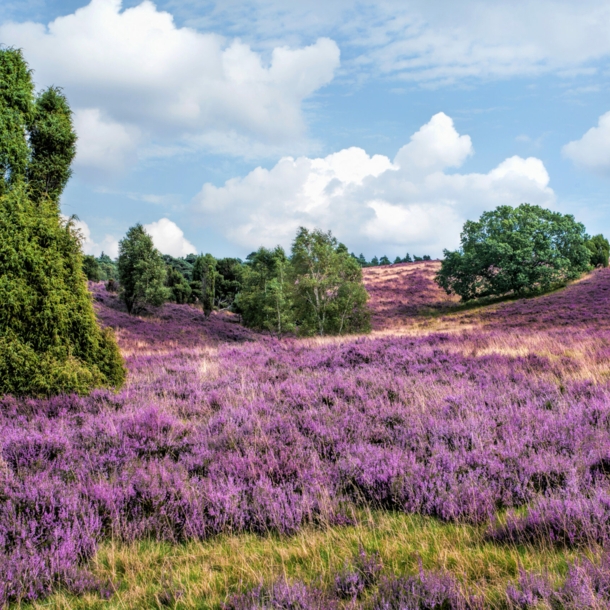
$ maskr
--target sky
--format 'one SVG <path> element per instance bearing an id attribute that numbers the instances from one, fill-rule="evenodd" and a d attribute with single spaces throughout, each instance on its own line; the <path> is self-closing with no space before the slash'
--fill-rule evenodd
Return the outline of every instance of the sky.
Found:
<path id="1" fill-rule="evenodd" d="M 161 252 L 179 257 L 195 251 L 242 258 L 260 246 L 289 248 L 298 226 L 329 230 L 355 254 L 396 256 L 429 254 L 435 258 L 459 246 L 462 223 L 500 205 L 537 204 L 575 217 L 592 234 L 610 235 L 610 2 L 593 0 L 410 0 L 301 0 L 297 3 L 274 0 L 144 0 L 5 0 L 0 6 L 0 45 L 22 48 L 38 91 L 52 85 L 62 87 L 71 106 L 78 139 L 73 176 L 62 198 L 62 213 L 78 216 L 85 253 L 118 255 L 118 242 L 135 222 L 143 223 Z"/>

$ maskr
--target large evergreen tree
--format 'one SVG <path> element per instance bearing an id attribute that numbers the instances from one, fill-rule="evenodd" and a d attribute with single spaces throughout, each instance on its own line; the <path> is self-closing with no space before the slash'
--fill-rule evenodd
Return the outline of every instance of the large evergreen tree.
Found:
<path id="1" fill-rule="evenodd" d="M 98 327 L 84 274 L 78 233 L 71 222 L 62 222 L 58 200 L 70 176 L 70 165 L 75 154 L 76 137 L 72 125 L 71 111 L 60 89 L 50 87 L 36 98 L 30 72 L 20 50 L 4 49 L 0 52 L 0 304 L 0 394 L 31 395 L 47 395 L 64 392 L 84 393 L 97 386 L 122 384 L 125 374 L 118 348 L 110 330 Z"/>

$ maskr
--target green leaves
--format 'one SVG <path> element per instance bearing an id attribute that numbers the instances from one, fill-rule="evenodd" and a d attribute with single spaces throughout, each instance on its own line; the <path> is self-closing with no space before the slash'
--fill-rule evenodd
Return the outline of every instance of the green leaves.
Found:
<path id="1" fill-rule="evenodd" d="M 610 250 L 610 244 L 606 238 L 601 234 L 594 236 L 585 242 L 585 244 L 590 253 L 590 262 L 593 267 L 608 267 Z"/>
<path id="2" fill-rule="evenodd" d="M 293 244 L 291 258 L 287 257 L 283 249 L 279 246 L 273 250 L 262 248 L 250 255 L 244 272 L 243 287 L 237 298 L 236 304 L 247 326 L 273 331 L 279 334 L 298 330 L 298 334 L 311 335 L 342 334 L 352 332 L 366 332 L 370 329 L 369 314 L 366 304 L 368 295 L 362 283 L 362 270 L 357 260 L 329 233 L 318 230 L 310 231 L 300 228 Z"/>
<path id="3" fill-rule="evenodd" d="M 18 184 L 0 198 L 0 334 L 0 394 L 31 395 L 47 395 L 66 392 L 86 393 L 99 385 L 121 385 L 125 377 L 121 357 L 111 332 L 98 327 L 82 268 L 82 258 L 78 238 L 71 224 L 62 224 L 56 204 L 46 197 L 40 202 L 32 202 L 24 184 Z"/>
<path id="4" fill-rule="evenodd" d="M 437 283 L 449 293 L 456 293 L 465 300 L 483 297 L 548 290 L 553 286 L 577 277 L 589 268 L 590 253 L 585 245 L 586 235 L 583 225 L 576 222 L 571 215 L 565 215 L 529 204 L 522 204 L 518 207 L 502 206 L 493 211 L 484 213 L 478 221 L 466 221 L 461 237 L 462 248 L 454 252 L 445 251 L 445 257 L 437 277 Z"/>

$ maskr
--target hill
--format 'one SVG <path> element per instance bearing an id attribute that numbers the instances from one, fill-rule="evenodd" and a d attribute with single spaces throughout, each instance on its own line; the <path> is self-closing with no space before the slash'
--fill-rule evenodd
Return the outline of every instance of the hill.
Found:
<path id="1" fill-rule="evenodd" d="M 282 608 L 298 599 L 304 608 L 408 607 L 436 603 L 451 607 L 505 607 L 510 599 L 559 600 L 563 607 L 603 607 L 610 602 L 610 571 L 602 558 L 610 540 L 610 330 L 606 315 L 610 299 L 610 270 L 599 270 L 560 291 L 545 296 L 460 311 L 431 282 L 436 262 L 365 270 L 377 330 L 369 337 L 279 340 L 243 329 L 230 314 L 206 317 L 190 306 L 166 305 L 152 318 L 133 318 L 122 311 L 116 297 L 95 286 L 96 308 L 103 323 L 114 328 L 129 371 L 127 385 L 117 394 L 102 389 L 89 397 L 63 396 L 47 400 L 1 399 L 0 601 L 51 596 L 44 607 L 175 607 Z"/>

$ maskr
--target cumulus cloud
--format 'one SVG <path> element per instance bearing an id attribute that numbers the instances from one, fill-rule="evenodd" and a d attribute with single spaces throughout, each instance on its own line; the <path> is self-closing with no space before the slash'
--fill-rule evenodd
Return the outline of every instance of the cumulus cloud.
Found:
<path id="1" fill-rule="evenodd" d="M 565 156 L 573 161 L 576 165 L 600 174 L 610 175 L 610 110 L 599 118 L 597 127 L 593 127 L 586 132 L 579 140 L 572 141 L 563 147 L 562 152 Z"/>
<path id="2" fill-rule="evenodd" d="M 121 0 L 92 0 L 89 4 L 66 16 L 59 17 L 46 26 L 40 23 L 6 23 L 0 26 L 0 42 L 22 48 L 32 68 L 38 85 L 62 84 L 76 110 L 76 122 L 80 137 L 79 164 L 109 170 L 120 166 L 131 159 L 136 145 L 165 145 L 166 151 L 178 142 L 185 148 L 202 145 L 241 155 L 248 152 L 248 145 L 276 148 L 306 137 L 301 102 L 330 81 L 339 65 L 339 49 L 331 39 L 321 38 L 311 45 L 300 48 L 278 46 L 272 50 L 268 61 L 241 41 L 177 26 L 169 13 L 158 10 L 152 2 L 145 0 L 137 6 L 123 10 Z"/>
<path id="3" fill-rule="evenodd" d="M 439 113 L 420 129 L 392 160 L 382 155 L 370 156 L 360 148 L 348 148 L 323 158 L 285 157 L 269 170 L 259 167 L 245 176 L 230 179 L 221 188 L 206 182 L 193 201 L 194 214 L 234 243 L 244 248 L 281 244 L 288 247 L 299 225 L 330 229 L 353 250 L 369 253 L 403 254 L 407 250 L 427 251 L 430 255 L 440 255 L 443 248 L 457 247 L 463 222 L 501 204 L 516 205 L 524 201 L 547 206 L 554 204 L 554 196 L 544 164 L 537 158 L 510 157 L 486 173 L 446 173 L 447 169 L 460 166 L 473 151 L 470 137 L 458 134 L 449 116 Z"/>
<path id="4" fill-rule="evenodd" d="M 133 126 L 125 125 L 115 121 L 104 119 L 99 108 L 91 108 L 89 109 L 77 109 L 74 115 L 74 126 L 78 135 L 77 152 L 75 163 L 77 167 L 113 173 L 122 170 L 134 162 L 136 155 L 136 149 L 140 136 L 139 130 Z"/>
<path id="5" fill-rule="evenodd" d="M 170 255 L 176 257 L 183 257 L 191 253 L 197 253 L 196 248 L 186 239 L 182 230 L 173 222 L 165 217 L 157 221 L 143 226 L 151 236 L 155 246 L 161 253 Z"/>
<path id="6" fill-rule="evenodd" d="M 103 252 L 112 258 L 116 258 L 118 255 L 118 240 L 111 235 L 107 234 L 100 242 L 96 242 L 92 237 L 90 228 L 86 222 L 79 219 L 73 221 L 76 228 L 80 234 L 83 253 L 98 256 Z"/>

